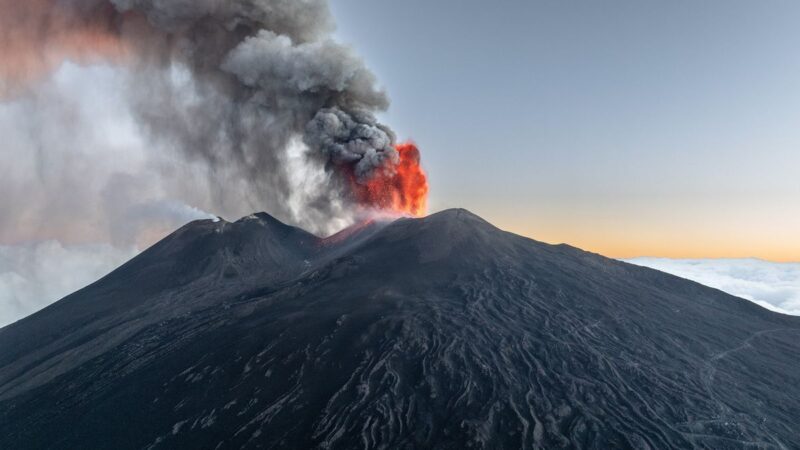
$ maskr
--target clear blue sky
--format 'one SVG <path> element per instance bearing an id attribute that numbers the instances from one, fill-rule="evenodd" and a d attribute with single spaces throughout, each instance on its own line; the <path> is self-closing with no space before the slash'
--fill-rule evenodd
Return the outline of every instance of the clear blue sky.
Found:
<path id="1" fill-rule="evenodd" d="M 394 102 L 384 118 L 402 137 L 417 140 L 432 182 L 432 209 L 459 206 L 470 208 L 505 228 L 548 241 L 565 241 L 614 256 L 652 255 L 673 256 L 755 256 L 784 260 L 800 260 L 800 11 L 800 2 L 688 1 L 662 2 L 622 1 L 584 2 L 562 1 L 378 1 L 331 0 L 338 23 L 337 38 L 354 46 L 376 73 Z"/>

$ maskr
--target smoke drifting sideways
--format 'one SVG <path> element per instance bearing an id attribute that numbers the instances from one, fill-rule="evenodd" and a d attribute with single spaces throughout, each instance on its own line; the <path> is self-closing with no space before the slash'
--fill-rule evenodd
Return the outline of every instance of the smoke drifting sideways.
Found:
<path id="1" fill-rule="evenodd" d="M 396 177 L 401 158 L 393 131 L 376 121 L 375 114 L 388 108 L 388 96 L 378 88 L 375 77 L 350 49 L 331 40 L 333 20 L 324 0 L 234 0 L 230 1 L 94 0 L 0 0 L 0 44 L 6 61 L 0 69 L 0 92 L 6 99 L 28 93 L 65 61 L 109 64 L 126 69 L 126 97 L 141 133 L 148 137 L 147 144 L 172 153 L 183 161 L 204 166 L 214 181 L 215 197 L 208 209 L 232 215 L 262 208 L 285 220 L 323 234 L 332 231 L 361 207 L 387 208 L 385 204 L 363 205 L 363 196 L 354 195 L 352 181 L 363 185 L 377 178 Z M 323 168 L 326 175 L 312 183 L 297 179 L 296 165 L 287 163 L 292 145 L 305 145 L 304 162 L 312 168 Z M 230 179 L 242 180 L 229 193 Z"/>
<path id="2" fill-rule="evenodd" d="M 325 0 L 26 0 L 0 0 L 0 136 L 0 210 L 0 246 L 5 246 L 5 279 L 25 277 L 32 286 L 40 282 L 33 268 L 10 276 L 17 264 L 13 259 L 42 260 L 41 243 L 51 241 L 54 255 L 103 251 L 95 260 L 114 261 L 138 251 L 189 220 L 219 215 L 231 219 L 261 210 L 320 235 L 333 233 L 375 210 L 424 215 L 428 184 L 415 146 L 397 143 L 393 132 L 374 117 L 390 104 L 371 72 L 352 50 L 332 40 L 333 21 Z M 64 258 L 68 261 L 87 261 L 93 258 Z"/>

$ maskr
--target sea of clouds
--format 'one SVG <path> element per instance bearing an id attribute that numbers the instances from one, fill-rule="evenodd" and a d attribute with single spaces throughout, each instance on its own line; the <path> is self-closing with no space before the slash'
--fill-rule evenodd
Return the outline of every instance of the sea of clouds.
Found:
<path id="1" fill-rule="evenodd" d="M 626 260 L 626 262 L 648 267 L 694 281 L 752 301 L 768 309 L 785 314 L 800 315 L 800 263 L 781 263 L 755 259 L 676 259 L 643 257 Z"/>
<path id="2" fill-rule="evenodd" d="M 54 239 L 42 242 L 14 245 L 0 245 L 0 327 L 10 324 L 97 280 L 139 253 L 139 249 L 134 246 L 121 247 L 103 243 L 97 244 L 63 245 Z M 675 259 L 646 257 L 630 259 L 625 262 L 652 268 L 701 283 L 749 300 L 765 308 L 785 314 L 800 315 L 800 263 L 778 263 L 755 259 Z"/>

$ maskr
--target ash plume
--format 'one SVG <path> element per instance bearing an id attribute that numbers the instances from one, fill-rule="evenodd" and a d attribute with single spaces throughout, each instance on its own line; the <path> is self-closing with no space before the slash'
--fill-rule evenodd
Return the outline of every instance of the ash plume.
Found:
<path id="1" fill-rule="evenodd" d="M 377 122 L 375 118 L 368 112 L 360 111 L 350 114 L 337 108 L 331 108 L 318 111 L 314 118 L 306 127 L 306 142 L 314 148 L 319 148 L 326 157 L 333 163 L 343 165 L 351 165 L 355 175 L 358 179 L 367 179 L 373 171 L 386 167 L 388 163 L 396 163 L 398 159 L 398 153 L 394 147 L 395 139 L 394 133 L 387 127 Z"/>
<path id="2" fill-rule="evenodd" d="M 325 0 L 33 0 L 23 2 L 0 0 L 0 46 L 7 60 L 0 69 L 0 97 L 14 100 L 29 94 L 65 60 L 84 64 L 98 62 L 124 68 L 127 76 L 124 88 L 129 107 L 149 145 L 188 164 L 203 167 L 213 186 L 206 207 L 222 214 L 234 215 L 264 208 L 279 217 L 323 234 L 353 213 L 354 200 L 348 190 L 347 176 L 366 181 L 376 171 L 391 171 L 398 158 L 394 133 L 374 117 L 388 106 L 389 100 L 361 59 L 348 48 L 331 40 L 334 24 Z M 296 145 L 307 147 L 302 151 L 303 171 L 298 171 L 291 150 Z"/>

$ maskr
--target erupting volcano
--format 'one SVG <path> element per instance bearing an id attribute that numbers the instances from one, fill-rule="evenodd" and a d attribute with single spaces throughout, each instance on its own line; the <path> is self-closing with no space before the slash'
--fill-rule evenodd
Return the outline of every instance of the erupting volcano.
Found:
<path id="1" fill-rule="evenodd" d="M 0 0 L 0 48 L 12 63 L 0 66 L 0 98 L 34 92 L 67 62 L 80 65 L 104 64 L 127 84 L 121 98 L 147 146 L 159 155 L 169 151 L 177 165 L 207 168 L 209 193 L 191 201 L 203 209 L 231 216 L 251 211 L 253 200 L 261 207 L 322 235 L 330 232 L 336 223 L 352 222 L 363 208 L 419 217 L 426 212 L 427 183 L 415 145 L 399 144 L 390 126 L 380 123 L 375 114 L 388 109 L 389 99 L 363 61 L 349 48 L 331 39 L 334 26 L 326 0 L 291 2 L 271 0 L 233 0 L 222 2 L 189 2 L 146 0 L 34 0 L 20 4 L 9 0 Z M 300 139 L 309 149 L 300 165 L 287 165 L 291 144 Z M 323 168 L 334 173 L 315 179 L 298 176 L 292 171 Z M 305 179 L 301 187 L 289 180 Z M 231 179 L 242 183 L 233 188 Z"/>
<path id="2" fill-rule="evenodd" d="M 448 210 L 428 216 L 358 224 L 326 240 L 259 212 L 235 222 L 204 220 L 191 222 L 99 281 L 0 331 L 0 449 L 176 449 L 180 448 L 253 449 L 275 448 L 336 450 L 357 448 L 516 449 L 795 449 L 800 402 L 799 344 L 800 318 L 769 312 L 750 302 L 686 280 L 563 245 L 550 245 L 502 231 L 465 210 Z M 393 201 L 408 166 L 401 164 L 396 178 L 389 177 L 376 201 Z M 400 152 L 414 162 L 413 146 Z"/>
<path id="3" fill-rule="evenodd" d="M 394 145 L 399 157 L 397 164 L 374 172 L 370 178 L 365 181 L 360 181 L 354 176 L 350 175 L 350 183 L 357 202 L 362 206 L 385 211 L 419 217 L 426 213 L 427 207 L 428 184 L 426 174 L 421 166 L 419 149 L 411 142 Z"/>

